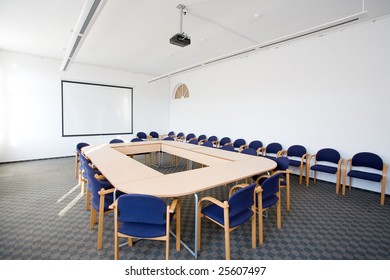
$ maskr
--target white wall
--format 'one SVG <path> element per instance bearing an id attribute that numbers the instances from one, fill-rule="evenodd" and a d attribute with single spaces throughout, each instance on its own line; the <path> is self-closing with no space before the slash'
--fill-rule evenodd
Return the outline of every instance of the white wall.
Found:
<path id="1" fill-rule="evenodd" d="M 144 131 L 148 134 L 152 129 L 162 133 L 167 133 L 169 126 L 169 81 L 163 81 L 150 84 L 146 82 L 151 76 L 93 66 L 78 64 L 73 64 L 68 72 L 59 72 L 61 61 L 52 59 L 10 52 L 0 51 L 0 162 L 4 162 L 65 156 L 74 154 L 75 145 L 79 142 L 98 143 L 106 143 L 117 136 L 62 137 L 61 114 L 61 79 L 128 86 L 133 86 L 133 92 L 133 129 L 134 135 L 119 135 L 118 137 L 128 141 L 133 138 L 138 131 Z"/>
<path id="2" fill-rule="evenodd" d="M 333 32 L 321 37 L 312 37 L 271 49 L 265 50 L 249 57 L 229 61 L 206 67 L 171 78 L 171 93 L 179 82 L 187 83 L 190 93 L 190 99 L 171 100 L 171 129 L 177 131 L 182 130 L 189 133 L 223 136 L 229 136 L 233 139 L 241 137 L 249 141 L 256 139 L 260 140 L 266 145 L 272 142 L 280 142 L 285 149 L 294 144 L 303 144 L 312 155 L 321 148 L 332 147 L 338 150 L 343 158 L 349 158 L 359 151 L 369 151 L 379 154 L 385 162 L 390 163 L 390 133 L 389 129 L 390 113 L 389 107 L 390 101 L 390 17 Z M 379 186 L 370 182 L 355 180 L 355 186 L 379 191 Z M 328 175 L 318 177 L 333 180 Z M 390 194 L 390 185 L 386 192 Z"/>

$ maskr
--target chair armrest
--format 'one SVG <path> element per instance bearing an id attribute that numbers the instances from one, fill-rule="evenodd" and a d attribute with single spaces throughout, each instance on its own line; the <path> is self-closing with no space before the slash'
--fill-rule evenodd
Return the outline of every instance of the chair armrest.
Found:
<path id="1" fill-rule="evenodd" d="M 259 176 L 256 180 L 257 181 L 255 181 L 257 186 L 261 186 L 259 184 L 260 179 L 264 178 L 268 178 L 271 176 L 269 175 L 261 175 L 263 176 Z"/>
<path id="2" fill-rule="evenodd" d="M 94 177 L 99 181 L 105 180 L 106 179 L 104 175 L 100 174 L 95 174 Z"/>
<path id="3" fill-rule="evenodd" d="M 203 201 L 208 201 L 213 203 L 222 208 L 227 208 L 228 206 L 227 202 L 225 203 L 218 200 L 212 197 L 209 196 L 207 197 L 202 198 L 199 202 L 199 207 Z M 200 210 L 200 207 L 199 208 Z"/>
<path id="4" fill-rule="evenodd" d="M 115 200 L 111 205 L 110 204 L 108 208 L 112 210 L 116 208 L 117 206 L 117 200 Z"/>
<path id="5" fill-rule="evenodd" d="M 264 147 L 260 147 L 262 148 L 257 149 L 259 156 L 261 154 L 263 157 L 265 154 L 266 148 Z"/>
<path id="6" fill-rule="evenodd" d="M 307 165 L 310 166 L 311 164 L 312 159 L 314 158 L 314 161 L 316 161 L 316 154 L 309 156 L 309 159 L 307 161 Z"/>
<path id="7" fill-rule="evenodd" d="M 115 191 L 115 188 L 107 189 L 102 188 L 98 193 L 100 195 L 104 195 L 112 193 Z"/>
<path id="8" fill-rule="evenodd" d="M 301 164 L 302 166 L 305 161 L 306 159 L 306 163 L 307 162 L 309 155 L 310 154 L 306 153 L 302 155 L 301 160 Z"/>
<path id="9" fill-rule="evenodd" d="M 242 145 L 241 145 L 238 150 L 238 152 L 240 152 L 244 149 L 248 148 L 248 145 L 246 144 Z"/>
<path id="10" fill-rule="evenodd" d="M 173 213 L 177 210 L 176 209 L 180 204 L 180 200 L 176 198 L 172 201 L 172 202 L 170 206 L 169 207 L 169 213 Z"/>
<path id="11" fill-rule="evenodd" d="M 284 155 L 285 154 L 287 154 L 287 150 L 281 150 L 277 152 L 276 157 L 280 157 Z"/>

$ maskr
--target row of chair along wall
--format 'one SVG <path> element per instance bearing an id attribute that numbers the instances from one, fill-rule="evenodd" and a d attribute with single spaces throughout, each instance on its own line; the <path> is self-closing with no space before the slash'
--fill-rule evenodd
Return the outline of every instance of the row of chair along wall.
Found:
<path id="1" fill-rule="evenodd" d="M 336 194 L 340 193 L 340 187 L 342 187 L 342 195 L 346 195 L 347 183 L 349 178 L 349 190 L 351 190 L 352 182 L 352 178 L 379 183 L 380 183 L 380 202 L 383 206 L 385 201 L 386 187 L 387 166 L 379 155 L 369 152 L 358 152 L 351 158 L 346 160 L 342 158 L 339 152 L 333 148 L 324 148 L 319 150 L 313 155 L 308 154 L 306 148 L 301 145 L 292 145 L 285 150 L 280 143 L 274 142 L 264 146 L 260 140 L 254 140 L 248 143 L 245 139 L 239 138 L 233 141 L 230 137 L 226 137 L 219 138 L 214 135 L 208 137 L 204 134 L 197 136 L 193 133 L 186 134 L 182 132 L 176 134 L 174 131 L 161 135 L 155 131 L 151 131 L 149 134 L 142 132 L 137 132 L 137 137 L 130 141 L 173 140 L 223 149 L 250 154 L 258 156 L 263 156 L 272 159 L 282 156 L 289 158 L 289 166 L 299 169 L 300 185 L 302 182 L 303 172 L 306 180 L 306 186 L 309 186 L 310 175 L 310 171 L 313 171 L 314 184 L 316 182 L 317 172 L 335 175 L 336 187 Z M 124 141 L 120 139 L 112 139 L 113 142 Z"/>

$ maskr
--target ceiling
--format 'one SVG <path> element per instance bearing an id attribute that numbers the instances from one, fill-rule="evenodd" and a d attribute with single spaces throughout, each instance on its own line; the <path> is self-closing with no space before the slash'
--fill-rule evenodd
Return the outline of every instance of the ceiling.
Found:
<path id="1" fill-rule="evenodd" d="M 216 57 L 317 26 L 360 12 L 364 9 L 369 13 L 363 20 L 368 20 L 385 15 L 390 14 L 390 0 L 384 0 L 264 0 L 108 0 L 85 39 L 73 63 L 82 63 L 154 75 L 160 75 Z M 0 0 L 0 49 L 59 59 L 63 59 L 74 29 L 84 4 L 84 0 Z M 183 31 L 191 36 L 192 44 L 183 48 L 169 44 L 169 38 L 180 30 L 180 10 L 175 7 L 184 3 L 190 12 L 183 19 Z"/>

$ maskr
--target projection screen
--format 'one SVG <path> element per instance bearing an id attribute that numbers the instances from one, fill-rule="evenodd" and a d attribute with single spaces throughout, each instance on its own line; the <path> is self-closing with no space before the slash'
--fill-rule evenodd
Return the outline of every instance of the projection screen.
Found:
<path id="1" fill-rule="evenodd" d="M 62 114 L 62 137 L 73 136 L 115 135 L 120 134 L 129 134 L 133 133 L 133 88 L 128 87 L 89 83 L 61 80 Z"/>

